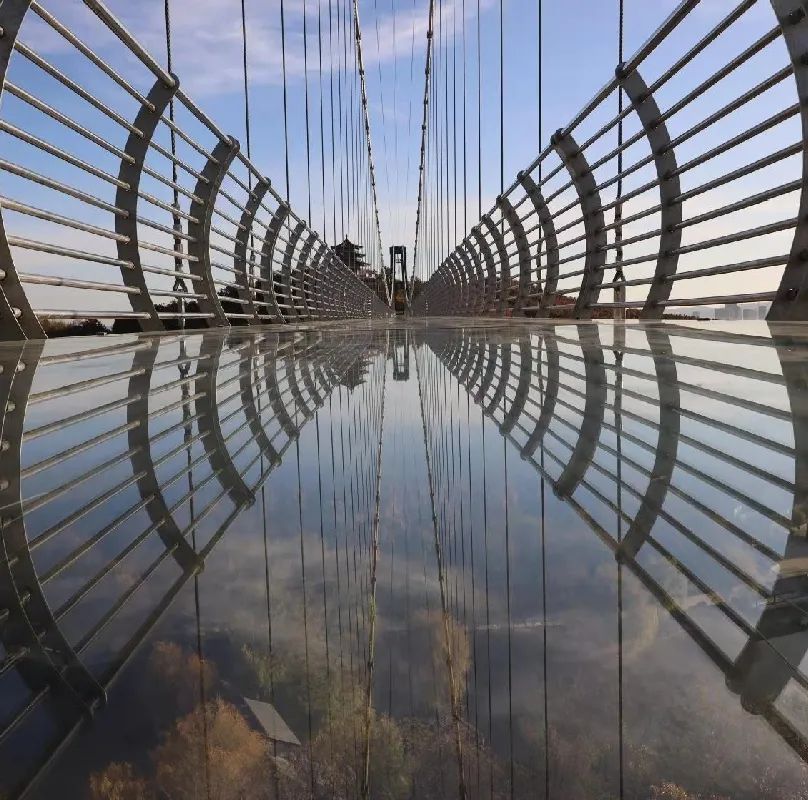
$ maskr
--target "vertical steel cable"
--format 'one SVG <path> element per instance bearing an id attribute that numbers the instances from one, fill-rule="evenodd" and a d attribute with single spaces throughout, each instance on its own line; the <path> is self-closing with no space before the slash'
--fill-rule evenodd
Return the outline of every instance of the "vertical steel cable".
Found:
<path id="1" fill-rule="evenodd" d="M 308 74 L 308 39 L 307 16 L 307 1 L 303 0 L 302 10 L 303 14 L 303 50 L 304 72 L 304 102 L 306 158 L 307 180 L 307 207 L 308 211 L 307 218 L 310 227 L 312 223 L 311 172 L 310 137 L 309 85 Z"/>
<path id="2" fill-rule="evenodd" d="M 500 94 L 500 194 L 504 193 L 504 135 L 505 131 L 504 124 L 504 4 L 503 0 L 499 0 L 499 16 L 500 36 L 499 40 Z M 507 288 L 509 293 L 510 287 Z"/>
<path id="3" fill-rule="evenodd" d="M 319 114 L 321 169 L 321 191 L 323 224 L 322 231 L 322 236 L 324 243 L 327 239 L 326 196 L 325 148 L 323 88 L 323 38 L 322 15 L 322 2 L 318 1 L 317 5 L 318 13 L 317 25 L 318 35 L 318 66 L 319 88 Z"/>
<path id="4" fill-rule="evenodd" d="M 282 68 L 283 92 L 283 114 L 284 136 L 285 168 L 286 198 L 287 203 L 289 202 L 290 192 L 289 151 L 288 124 L 288 94 L 287 79 L 286 56 L 286 40 L 285 9 L 284 0 L 280 0 L 281 42 Z"/>
<path id="5" fill-rule="evenodd" d="M 335 65 L 333 39 L 333 0 L 328 0 L 329 38 L 329 72 L 330 94 L 330 106 L 331 172 L 331 195 L 332 217 L 332 243 L 337 244 L 336 211 L 336 163 L 335 140 L 335 127 L 334 118 L 335 114 L 334 99 L 334 69 Z"/>
<path id="6" fill-rule="evenodd" d="M 247 156 L 251 160 L 251 133 L 247 53 L 247 33 L 245 0 L 241 0 L 242 48 L 243 81 L 245 118 L 245 137 Z M 245 268 L 245 277 L 248 281 L 249 291 L 251 295 L 255 282 L 254 268 L 252 264 L 255 258 L 251 257 L 246 259 Z M 248 169 L 247 174 L 248 189 L 252 191 L 252 171 Z M 250 231 L 250 247 L 254 250 L 254 238 L 251 226 Z"/>
<path id="7" fill-rule="evenodd" d="M 617 536 L 619 548 L 622 538 L 622 368 L 623 350 L 618 346 L 624 344 L 625 329 L 621 326 L 613 328 L 616 339 L 614 352 L 616 369 L 615 388 L 615 424 L 617 431 Z M 618 707 L 619 743 L 619 795 L 621 800 L 624 796 L 624 748 L 623 735 L 624 731 L 623 710 L 623 589 L 622 562 L 618 557 L 617 561 L 618 627 Z M 623 251 L 622 244 L 622 177 L 619 177 L 617 187 L 617 202 L 615 208 L 616 270 L 615 281 L 625 281 L 622 270 Z M 623 95 L 622 88 L 618 86 L 618 109 L 619 113 L 618 134 L 618 173 L 622 173 L 623 157 Z M 618 0 L 618 63 L 622 65 L 624 54 L 624 0 Z M 625 302 L 625 285 L 614 288 L 615 302 Z M 615 318 L 625 319 L 625 309 L 615 309 Z M 621 312 L 618 318 L 617 311 Z"/>
<path id="8" fill-rule="evenodd" d="M 367 212 L 368 232 L 364 240 L 371 243 L 377 254 L 377 261 L 383 277 L 386 301 L 389 306 L 392 302 L 394 278 L 391 274 L 391 284 L 388 286 L 385 270 L 385 264 L 378 205 L 375 166 L 373 158 L 370 121 L 365 78 L 358 0 L 353 0 L 353 9 L 355 28 L 356 57 L 360 84 L 362 117 L 366 148 L 362 157 L 367 159 L 366 165 L 367 169 L 366 177 L 369 181 L 372 206 Z M 383 144 L 385 152 L 385 166 L 388 197 L 390 196 L 389 172 L 387 168 L 387 153 L 386 124 L 383 95 L 382 95 Z M 378 68 L 380 87 L 382 79 L 379 34 L 377 16 L 376 25 Z M 374 0 L 374 11 L 376 11 L 376 0 Z"/>
<path id="9" fill-rule="evenodd" d="M 429 0 L 424 90 L 421 133 L 418 195 L 416 209 L 415 232 L 413 254 L 413 275 L 418 268 L 420 277 L 425 278 L 425 273 L 421 266 L 423 258 L 418 262 L 420 238 L 424 211 L 422 207 L 425 201 L 425 181 L 428 134 L 430 85 L 431 79 L 434 29 L 434 14 L 435 0 Z"/>
<path id="10" fill-rule="evenodd" d="M 477 122 L 478 170 L 478 206 L 477 219 L 480 219 L 482 215 L 482 150 L 481 131 L 482 109 L 481 77 L 482 73 L 481 66 L 482 55 L 481 46 L 481 1 L 477 0 L 477 82 L 478 118 Z"/>
<path id="11" fill-rule="evenodd" d="M 453 122 L 452 126 L 453 150 L 453 200 L 454 208 L 453 220 L 454 224 L 453 229 L 453 237 L 452 246 L 458 241 L 457 227 L 458 223 L 458 217 L 457 210 L 458 204 L 457 191 L 458 187 L 457 178 L 457 33 L 456 10 L 456 3 L 452 3 L 452 89 L 453 101 L 452 116 Z"/>
<path id="12" fill-rule="evenodd" d="M 174 233 L 173 247 L 176 254 L 174 258 L 174 271 L 178 273 L 184 272 L 184 261 L 180 255 L 183 246 L 181 218 L 178 213 L 179 209 L 179 193 L 176 187 L 178 182 L 178 170 L 176 160 L 176 135 L 174 127 L 174 102 L 173 97 L 169 102 L 169 121 L 173 124 L 169 125 L 170 144 L 172 159 L 171 163 L 172 171 L 172 206 L 174 210 L 172 214 L 172 226 Z M 170 0 L 164 0 L 164 16 L 166 39 L 167 69 L 171 75 L 173 70 Z M 180 329 L 185 329 L 185 298 L 179 295 L 176 299 L 178 314 L 178 325 Z M 174 279 L 173 289 L 175 293 L 187 293 L 187 286 L 184 279 L 178 275 Z"/>
<path id="13" fill-rule="evenodd" d="M 614 288 L 613 293 L 615 303 L 624 303 L 626 295 L 625 279 L 622 268 L 623 256 L 622 230 L 623 162 L 623 147 L 624 141 L 623 118 L 623 90 L 619 84 L 617 88 L 618 102 L 618 120 L 617 134 L 618 142 L 617 169 L 618 175 L 614 216 L 615 242 L 615 276 L 614 281 L 622 284 Z M 624 58 L 624 0 L 618 0 L 618 63 L 622 66 Z M 619 320 L 625 320 L 625 307 L 616 307 L 614 311 L 614 319 Z"/>
<path id="14" fill-rule="evenodd" d="M 512 653 L 511 597 L 511 590 L 510 577 L 511 573 L 510 556 L 510 529 L 508 475 L 508 445 L 506 437 L 503 437 L 504 479 L 505 546 L 506 554 L 506 597 L 508 668 L 508 713 L 509 737 L 510 798 L 514 799 L 514 782 L 515 776 L 513 742 L 513 686 Z"/>
<path id="15" fill-rule="evenodd" d="M 462 88 L 463 102 L 462 125 L 462 148 L 463 170 L 463 238 L 468 232 L 467 164 L 467 72 L 466 32 L 466 0 L 462 0 L 461 10 L 462 16 Z"/>

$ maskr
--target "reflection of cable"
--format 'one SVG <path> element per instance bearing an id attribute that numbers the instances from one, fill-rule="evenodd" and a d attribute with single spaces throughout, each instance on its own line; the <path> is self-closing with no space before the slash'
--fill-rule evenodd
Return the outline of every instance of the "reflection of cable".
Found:
<path id="1" fill-rule="evenodd" d="M 453 658 L 452 635 L 449 623 L 442 552 L 437 518 L 435 510 L 435 495 L 432 468 L 426 429 L 426 420 L 420 374 L 419 358 L 415 358 L 423 435 L 432 517 L 432 525 L 441 604 L 447 677 L 449 685 L 450 703 L 455 739 L 455 748 L 458 771 L 458 797 L 462 800 L 466 799 L 466 788 L 463 761 L 463 754 L 460 727 L 461 718 L 459 708 Z"/>
<path id="2" fill-rule="evenodd" d="M 540 498 L 541 502 L 540 525 L 542 564 L 542 606 L 543 664 L 544 737 L 545 743 L 544 753 L 545 769 L 545 800 L 549 799 L 550 783 L 549 731 L 548 698 L 547 616 L 547 581 L 546 558 L 545 523 L 545 467 L 544 436 L 540 443 Z M 538 373 L 539 381 L 540 405 L 544 407 L 543 361 L 540 352 Z M 543 336 L 539 348 L 544 346 Z"/>
<path id="3" fill-rule="evenodd" d="M 361 795 L 364 800 L 368 800 L 370 796 L 370 761 L 373 681 L 375 649 L 376 619 L 376 594 L 379 547 L 380 500 L 381 492 L 382 464 L 386 376 L 386 357 L 382 360 L 383 372 L 381 408 L 379 419 L 379 433 L 376 463 L 374 511 L 372 527 L 370 587 L 369 593 L 370 603 L 365 708 L 365 743 L 364 764 Z"/>

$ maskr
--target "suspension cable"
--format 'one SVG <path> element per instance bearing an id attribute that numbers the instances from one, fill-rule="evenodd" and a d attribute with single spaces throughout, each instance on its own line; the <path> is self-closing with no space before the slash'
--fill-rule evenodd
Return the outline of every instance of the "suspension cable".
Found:
<path id="1" fill-rule="evenodd" d="M 421 230 L 422 207 L 424 196 L 424 185 L 427 136 L 429 113 L 429 101 L 432 65 L 432 59 L 434 12 L 435 0 L 429 0 L 425 74 L 421 134 L 418 194 L 416 208 L 415 231 L 413 255 L 413 272 L 416 269 Z"/>
<path id="2" fill-rule="evenodd" d="M 370 180 L 372 201 L 372 213 L 375 226 L 375 243 L 378 247 L 380 266 L 384 281 L 385 295 L 389 306 L 392 302 L 392 287 L 388 286 L 378 207 L 377 189 L 372 147 L 370 121 L 369 117 L 363 56 L 361 42 L 361 33 L 358 0 L 353 0 L 353 8 L 355 27 L 355 41 L 361 93 L 361 100 L 367 155 L 367 162 Z M 380 82 L 381 80 L 381 68 L 379 68 Z"/>
<path id="3" fill-rule="evenodd" d="M 176 135 L 174 123 L 174 101 L 172 96 L 169 102 L 169 128 L 170 138 L 173 200 L 172 205 L 172 226 L 174 233 L 174 272 L 179 273 L 184 272 L 184 260 L 181 254 L 183 250 L 182 223 L 179 213 L 178 173 L 176 153 Z M 180 329 L 185 329 L 185 299 L 182 295 L 187 294 L 187 286 L 184 279 L 177 274 L 174 282 L 173 291 L 178 294 L 176 299 L 179 316 L 177 321 Z M 173 70 L 170 0 L 164 0 L 164 13 L 166 40 L 167 69 L 170 75 Z"/>
<path id="4" fill-rule="evenodd" d="M 289 155 L 288 120 L 288 94 L 286 60 L 286 38 L 285 11 L 284 0 L 280 0 L 281 38 L 282 69 L 283 91 L 283 114 L 284 136 L 285 168 L 286 200 L 289 204 L 290 190 Z"/>

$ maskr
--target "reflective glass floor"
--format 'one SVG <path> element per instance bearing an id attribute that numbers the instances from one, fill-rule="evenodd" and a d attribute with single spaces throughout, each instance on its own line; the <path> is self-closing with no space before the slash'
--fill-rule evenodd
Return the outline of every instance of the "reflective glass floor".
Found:
<path id="1" fill-rule="evenodd" d="M 538 321 L 441 320 L 110 338 L 59 340 L 0 348 L 0 795 L 121 800 L 171 798 L 505 798 L 705 800 L 808 797 L 808 326 L 769 327 L 765 323 L 543 324 Z"/>

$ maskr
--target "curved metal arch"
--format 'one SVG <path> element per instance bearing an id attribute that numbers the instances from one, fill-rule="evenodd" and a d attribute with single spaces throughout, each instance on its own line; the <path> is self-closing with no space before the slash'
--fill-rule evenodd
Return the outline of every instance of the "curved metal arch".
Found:
<path id="1" fill-rule="evenodd" d="M 771 0 L 772 6 L 782 30 L 783 36 L 791 61 L 799 101 L 802 136 L 802 183 L 798 216 L 788 261 L 782 275 L 776 295 L 767 316 L 769 321 L 800 320 L 808 318 L 808 66 L 803 59 L 808 47 L 808 15 L 801 0 Z"/>
<path id="2" fill-rule="evenodd" d="M 606 404 L 607 385 L 603 349 L 596 326 L 578 325 L 580 345 L 583 351 L 586 387 L 586 396 L 584 412 L 578 438 L 568 462 L 554 486 L 555 493 L 561 497 L 570 496 L 583 478 L 593 459 L 599 442 Z"/>
<path id="3" fill-rule="evenodd" d="M 474 277 L 470 289 L 470 304 L 469 313 L 474 314 L 480 313 L 483 310 L 485 278 L 479 255 L 467 236 L 459 245 L 459 249 L 465 251 L 473 266 L 473 271 Z"/>
<path id="4" fill-rule="evenodd" d="M 281 271 L 281 284 L 283 292 L 283 298 L 286 303 L 286 308 L 280 308 L 285 322 L 289 322 L 297 315 L 291 282 L 292 261 L 293 255 L 298 243 L 306 229 L 306 223 L 300 220 L 291 231 L 284 253 Z"/>
<path id="5" fill-rule="evenodd" d="M 513 234 L 517 249 L 517 254 L 519 266 L 519 280 L 517 297 L 512 312 L 521 314 L 530 294 L 531 278 L 531 265 L 530 250 L 524 228 L 517 212 L 507 197 L 500 197 L 498 203 L 502 215 Z"/>
<path id="6" fill-rule="evenodd" d="M 179 79 L 173 75 L 174 86 L 167 85 L 158 78 L 147 97 L 148 104 L 141 105 L 123 151 L 132 159 L 121 159 L 118 179 L 123 185 L 118 185 L 115 204 L 127 212 L 126 216 L 115 215 L 115 232 L 124 236 L 127 240 L 117 242 L 118 258 L 132 264 L 132 268 L 120 267 L 124 285 L 137 290 L 137 294 L 128 294 L 133 311 L 148 313 L 148 319 L 138 319 L 141 330 L 150 331 L 164 330 L 165 326 L 159 316 L 150 294 L 142 267 L 140 255 L 138 224 L 139 189 L 147 154 L 157 126 L 179 87 Z"/>
<path id="7" fill-rule="evenodd" d="M 257 183 L 250 194 L 241 217 L 236 236 L 236 243 L 234 251 L 234 260 L 238 297 L 242 305 L 251 314 L 255 323 L 260 322 L 256 305 L 249 278 L 247 250 L 257 214 L 263 200 L 271 185 L 269 179 L 262 177 Z M 252 254 L 249 261 L 255 261 Z"/>
<path id="8" fill-rule="evenodd" d="M 548 308 L 552 306 L 556 291 L 559 273 L 559 246 L 553 217 L 540 189 L 529 174 L 520 171 L 518 178 L 533 206 L 539 218 L 547 257 L 546 274 L 543 280 L 539 277 L 541 292 L 541 297 L 538 308 L 544 317 Z M 539 243 L 536 256 L 537 266 L 537 272 L 540 276 L 541 248 L 541 243 Z"/>
<path id="9" fill-rule="evenodd" d="M 658 181 L 661 208 L 659 250 L 653 282 L 650 286 L 641 314 L 643 318 L 658 319 L 662 317 L 665 302 L 670 296 L 673 284 L 669 278 L 676 273 L 678 262 L 678 251 L 682 237 L 682 204 L 676 201 L 681 191 L 676 157 L 668 130 L 655 99 L 637 70 L 625 74 L 622 64 L 617 70 L 618 81 L 632 105 L 642 125 L 653 155 Z"/>
<path id="10" fill-rule="evenodd" d="M 0 340 L 23 340 L 27 338 L 45 339 L 45 333 L 29 302 L 16 270 L 11 250 L 6 235 L 2 211 L 0 206 L 0 277 Z M 0 39 L 0 102 L 5 84 L 7 71 L 21 24 L 31 4 L 31 0 L 6 0 L 0 4 L 0 29 L 4 32 Z"/>
<path id="11" fill-rule="evenodd" d="M 445 263 L 451 279 L 452 285 L 452 313 L 456 315 L 462 313 L 463 305 L 464 284 L 462 272 L 457 262 L 454 251 L 447 256 Z"/>
<path id="12" fill-rule="evenodd" d="M 222 487 L 237 506 L 247 503 L 251 505 L 255 500 L 253 492 L 247 485 L 231 459 L 222 432 L 217 407 L 217 380 L 220 360 L 225 343 L 225 338 L 214 334 L 203 337 L 198 358 L 195 385 L 195 410 L 198 418 L 197 423 L 206 454 L 212 469 Z M 243 369 L 240 362 L 239 370 Z"/>
<path id="13" fill-rule="evenodd" d="M 307 268 L 304 282 L 307 292 L 304 292 L 304 301 L 308 313 L 312 318 L 321 319 L 328 315 L 323 312 L 321 292 L 324 288 L 320 281 L 320 269 L 324 259 L 327 245 L 318 238 L 317 247 L 313 249 L 311 260 Z"/>
<path id="14" fill-rule="evenodd" d="M 269 297 L 269 303 L 265 299 L 262 304 L 270 311 L 269 315 L 277 322 L 283 322 L 284 318 L 278 303 L 274 285 L 274 255 L 277 242 L 281 230 L 290 213 L 289 207 L 285 204 L 280 204 L 269 224 L 262 248 L 261 261 L 261 288 L 264 298 Z"/>
<path id="15" fill-rule="evenodd" d="M 295 303 L 294 310 L 298 317 L 305 318 L 310 318 L 311 316 L 307 298 L 308 288 L 308 280 L 307 276 L 310 265 L 309 261 L 314 245 L 320 240 L 315 232 L 310 231 L 301 249 L 298 261 L 299 286 L 297 287 L 299 292 L 299 307 Z"/>
<path id="16" fill-rule="evenodd" d="M 494 286 L 494 298 L 496 302 L 496 311 L 500 314 L 504 314 L 506 306 L 510 299 L 511 275 L 509 258 L 505 247 L 503 234 L 492 221 L 490 215 L 484 214 L 480 222 L 488 228 L 496 248 L 500 263 L 498 297 L 496 282 Z"/>
<path id="17" fill-rule="evenodd" d="M 514 400 L 500 427 L 500 431 L 505 435 L 509 434 L 523 411 L 530 389 L 533 372 L 533 352 L 529 335 L 520 338 L 520 366 L 519 379 Z"/>
<path id="18" fill-rule="evenodd" d="M 201 313 L 212 314 L 213 323 L 209 317 L 202 320 L 207 327 L 216 326 L 225 326 L 229 324 L 216 291 L 211 272 L 210 246 L 210 236 L 213 210 L 217 196 L 226 173 L 240 148 L 239 142 L 232 137 L 228 140 L 222 140 L 218 142 L 206 164 L 196 185 L 189 215 L 197 221 L 188 223 L 188 232 L 191 238 L 188 245 L 190 275 L 192 283 L 201 285 L 205 296 L 198 301 Z"/>
<path id="19" fill-rule="evenodd" d="M 0 466 L 0 542 L 3 556 L 0 560 L 0 608 L 5 611 L 4 621 L 0 622 L 0 636 L 7 654 L 29 688 L 36 694 L 45 691 L 53 691 L 57 699 L 90 714 L 106 702 L 106 692 L 81 660 L 61 630 L 45 597 L 32 556 L 26 531 L 21 488 L 21 453 L 26 408 L 43 342 L 26 344 L 20 355 L 0 352 L 0 364 L 3 368 L 0 378 L 0 451 L 2 455 Z"/>
<path id="20" fill-rule="evenodd" d="M 483 297 L 482 314 L 493 312 L 496 298 L 496 286 L 497 280 L 496 269 L 490 247 L 479 225 L 472 228 L 471 234 L 476 241 L 486 267 L 486 275 L 483 293 Z"/>
<path id="21" fill-rule="evenodd" d="M 604 273 L 607 240 L 602 203 L 595 179 L 587 160 L 572 135 L 559 130 L 553 135 L 551 142 L 559 157 L 566 167 L 578 195 L 586 236 L 586 250 L 584 270 L 578 297 L 575 306 L 575 316 L 580 319 L 590 319 L 592 314 L 592 304 L 597 301 Z"/>

